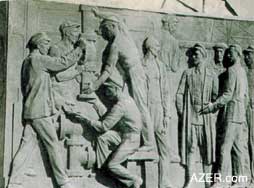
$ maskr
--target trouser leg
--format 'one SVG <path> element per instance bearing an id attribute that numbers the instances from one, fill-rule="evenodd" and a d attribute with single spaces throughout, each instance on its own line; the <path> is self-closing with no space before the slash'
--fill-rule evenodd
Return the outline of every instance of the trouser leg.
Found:
<path id="1" fill-rule="evenodd" d="M 170 154 L 169 145 L 168 134 L 164 134 L 157 132 L 156 131 L 155 136 L 159 154 L 159 188 L 162 188 L 171 187 L 171 183 L 169 177 L 171 177 L 170 175 L 170 171 L 169 167 L 170 163 Z"/>
<path id="2" fill-rule="evenodd" d="M 234 132 L 236 131 L 235 128 L 236 125 L 232 124 L 234 123 L 226 122 L 225 134 L 223 142 L 221 147 L 220 160 L 219 168 L 219 172 L 221 172 L 222 178 L 226 179 L 225 178 L 226 176 L 231 175 L 230 170 L 231 156 L 231 152 L 235 138 L 236 133 Z"/>
<path id="3" fill-rule="evenodd" d="M 21 184 L 23 181 L 18 179 L 23 175 L 24 175 L 25 170 L 27 167 L 27 163 L 29 163 L 32 155 L 35 148 L 36 144 L 38 144 L 37 138 L 36 134 L 32 128 L 31 125 L 27 124 L 28 125 L 25 125 L 22 138 L 20 147 L 17 152 L 15 156 L 13 161 L 11 174 L 10 178 L 9 183 L 16 183 Z"/>
<path id="4" fill-rule="evenodd" d="M 96 152 L 97 162 L 97 167 L 99 168 L 103 167 L 102 166 L 108 158 L 108 157 L 112 151 L 112 147 L 115 148 L 121 143 L 121 139 L 120 134 L 115 131 L 111 130 L 101 135 L 97 138 Z"/>
<path id="5" fill-rule="evenodd" d="M 232 148 L 236 156 L 235 159 L 235 171 L 237 176 L 243 176 L 245 171 L 244 168 L 245 153 L 244 142 L 243 134 L 244 124 L 240 124 L 238 125 L 234 125 L 236 126 L 236 130 L 235 130 L 237 134 L 235 139 L 234 141 L 233 148 Z"/>
<path id="6" fill-rule="evenodd" d="M 132 155 L 139 147 L 140 134 L 135 134 L 124 138 L 123 138 L 122 142 L 119 146 L 118 148 L 109 159 L 108 168 L 114 175 L 114 177 L 115 177 L 124 184 L 129 187 L 133 185 L 135 181 L 136 177 L 137 176 L 132 174 L 128 169 L 123 166 L 122 167 L 122 163 L 126 161 L 130 155 Z"/>
<path id="7" fill-rule="evenodd" d="M 145 146 L 153 146 L 153 148 L 155 144 L 154 129 L 150 115 L 147 105 L 147 98 L 145 78 L 138 76 L 139 73 L 138 72 L 133 75 L 130 81 L 129 87 L 131 88 L 132 92 L 130 92 L 135 102 L 141 113 L 143 123 L 142 134 L 142 138 Z M 142 73 L 141 71 L 140 75 Z"/>
<path id="8" fill-rule="evenodd" d="M 68 177 L 65 172 L 65 168 L 61 154 L 60 147 L 58 139 L 55 128 L 53 124 L 53 120 L 52 116 L 47 118 L 36 119 L 32 121 L 32 126 L 41 140 L 45 147 L 48 154 L 50 163 L 53 171 L 53 173 L 58 184 L 58 185 L 62 185 L 66 184 L 69 180 L 68 181 Z"/>

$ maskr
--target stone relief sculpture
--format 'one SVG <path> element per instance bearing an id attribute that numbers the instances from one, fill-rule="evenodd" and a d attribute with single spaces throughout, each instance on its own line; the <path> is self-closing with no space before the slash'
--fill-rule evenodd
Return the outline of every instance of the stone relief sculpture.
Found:
<path id="1" fill-rule="evenodd" d="M 148 98 L 148 108 L 150 112 L 151 117 L 154 128 L 154 133 L 159 155 L 159 188 L 167 188 L 172 187 L 170 180 L 170 171 L 169 167 L 170 159 L 169 134 L 169 129 L 171 116 L 170 111 L 170 102 L 169 83 L 166 70 L 166 66 L 158 58 L 160 47 L 159 42 L 152 36 L 145 38 L 143 44 L 143 48 L 144 58 L 143 62 L 147 78 Z"/>
<path id="2" fill-rule="evenodd" d="M 167 67 L 167 70 L 170 71 L 176 72 L 178 69 L 179 64 L 180 60 L 179 59 L 180 55 L 179 42 L 175 38 L 174 36 L 176 28 L 178 21 L 176 17 L 171 17 L 167 15 L 162 18 L 162 25 L 161 42 L 161 46 L 160 57 Z"/>
<path id="3" fill-rule="evenodd" d="M 178 114 L 182 121 L 181 143 L 180 147 L 181 157 L 181 162 L 186 168 L 186 173 L 187 179 L 184 187 L 192 187 L 191 176 L 195 174 L 196 152 L 200 153 L 203 166 L 203 172 L 207 173 L 211 173 L 212 164 L 215 160 L 215 125 L 211 115 L 201 115 L 199 114 L 203 107 L 207 105 L 214 100 L 215 100 L 218 94 L 218 80 L 216 75 L 209 68 L 205 59 L 207 55 L 206 49 L 200 44 L 195 44 L 192 49 L 192 53 L 193 67 L 184 71 L 179 86 L 176 96 L 176 105 Z M 209 187 L 210 185 L 207 181 L 205 187 Z"/>
<path id="4" fill-rule="evenodd" d="M 207 107 L 202 110 L 201 113 L 204 114 L 215 111 L 221 107 L 227 104 L 226 108 L 225 125 L 224 140 L 221 147 L 220 157 L 220 165 L 219 170 L 223 178 L 230 174 L 229 170 L 228 172 L 231 159 L 231 150 L 233 150 L 236 156 L 235 159 L 237 169 L 235 170 L 238 175 L 244 175 L 244 151 L 245 153 L 244 144 L 245 146 L 244 132 L 246 121 L 246 113 L 248 97 L 248 85 L 246 73 L 242 66 L 241 67 L 240 58 L 242 54 L 242 48 L 238 45 L 230 45 L 225 53 L 228 78 L 226 84 L 225 89 L 220 97 L 214 102 L 207 105 Z M 212 187 L 224 186 L 228 186 L 229 182 L 216 182 Z M 234 187 L 244 186 L 245 182 L 239 182 L 239 181 L 234 184 Z"/>
<path id="5" fill-rule="evenodd" d="M 254 59 L 253 57 L 254 49 L 253 45 L 250 45 L 248 48 L 243 51 L 244 56 L 244 60 L 248 69 L 247 72 L 248 83 L 249 89 L 249 99 L 247 111 L 247 119 L 248 129 L 249 136 L 248 134 L 249 139 L 248 143 L 250 154 L 250 160 L 251 178 L 251 183 L 250 187 L 253 187 L 253 176 L 254 178 L 253 171 L 254 173 L 253 158 L 254 154 L 253 153 L 254 150 L 253 149 L 254 144 L 253 139 L 254 138 L 253 133 L 253 103 L 253 90 L 254 92 L 253 83 L 253 65 Z"/>
<path id="6" fill-rule="evenodd" d="M 123 89 L 125 83 L 128 88 L 129 93 L 134 99 L 137 105 L 141 112 L 144 125 L 142 131 L 144 145 L 140 150 L 144 150 L 146 151 L 153 150 L 155 141 L 153 132 L 153 128 L 149 112 L 147 108 L 147 96 L 146 89 L 145 74 L 144 70 L 142 66 L 141 59 L 137 48 L 125 24 L 121 21 L 115 16 L 107 16 L 102 20 L 100 24 L 100 28 L 102 36 L 108 43 L 103 53 L 102 66 L 101 74 L 97 80 L 90 83 L 84 93 L 90 93 L 98 89 L 106 80 L 110 80 L 121 85 Z"/>
<path id="7" fill-rule="evenodd" d="M 64 20 L 59 27 L 61 40 L 55 44 L 50 44 L 51 39 L 43 32 L 33 34 L 28 43 L 29 54 L 25 59 L 22 67 L 21 84 L 23 99 L 22 117 L 24 129 L 20 147 L 12 162 L 8 188 L 28 188 L 25 175 L 37 182 L 38 174 L 30 160 L 40 144 L 46 149 L 41 151 L 42 155 L 46 155 L 48 161 L 43 161 L 45 166 L 49 166 L 49 177 L 54 179 L 49 188 L 79 188 L 83 187 L 114 188 L 126 187 L 137 188 L 168 188 L 173 187 L 196 188 L 200 186 L 191 178 L 200 173 L 213 174 L 218 172 L 224 178 L 228 175 L 248 175 L 247 171 L 251 169 L 250 186 L 240 182 L 225 183 L 218 181 L 205 181 L 201 187 L 253 187 L 253 144 L 252 73 L 254 47 L 250 46 L 243 51 L 248 71 L 247 75 L 240 64 L 241 46 L 221 43 L 211 43 L 206 47 L 204 42 L 189 41 L 188 45 L 175 38 L 175 30 L 179 20 L 175 17 L 167 15 L 162 18 L 161 37 L 150 36 L 142 38 L 142 44 L 137 45 L 134 40 L 135 32 L 141 32 L 131 28 L 131 24 L 121 20 L 128 19 L 128 15 L 105 12 L 99 12 L 98 8 L 84 7 L 82 18 L 82 34 L 79 22 Z M 172 96 L 176 97 L 176 109 L 180 127 L 178 133 L 181 139 L 179 145 L 170 146 L 171 133 L 169 128 L 173 123 L 172 118 Z M 86 16 L 99 23 L 99 33 L 94 32 L 96 24 L 86 26 L 84 20 Z M 169 76 L 181 73 L 182 67 L 186 67 L 179 82 Z M 207 53 L 213 45 L 214 57 L 210 63 Z M 182 66 L 183 55 L 187 55 L 187 66 Z M 179 146 L 180 162 L 174 152 Z M 175 176 L 184 178 L 180 183 L 175 180 Z M 139 54 L 139 48 L 143 49 L 143 54 Z M 173 88 L 178 85 L 176 94 Z M 97 35 L 102 35 L 103 41 Z M 174 171 L 175 165 L 179 169 Z M 186 54 L 181 49 L 187 50 Z M 105 47 L 102 42 L 106 42 Z"/>
<path id="8" fill-rule="evenodd" d="M 78 47 L 74 49 L 68 54 L 57 58 L 51 57 L 47 55 L 50 47 L 50 38 L 44 33 L 37 33 L 32 36 L 28 43 L 28 46 L 30 53 L 24 61 L 22 72 L 22 80 L 24 100 L 24 106 L 23 117 L 26 124 L 30 124 L 38 136 L 42 141 L 47 151 L 49 159 L 54 175 L 59 186 L 65 188 L 72 187 L 66 174 L 59 147 L 58 142 L 57 144 L 58 139 L 54 125 L 56 118 L 56 109 L 55 102 L 52 90 L 51 75 L 54 72 L 63 70 L 71 66 L 78 61 L 82 54 L 82 50 L 85 49 L 85 42 L 80 39 Z M 15 184 L 15 182 L 10 182 L 10 185 Z M 13 169 L 14 173 L 15 169 Z"/>
<path id="9" fill-rule="evenodd" d="M 106 108 L 98 101 L 94 101 L 95 108 L 98 110 L 99 116 L 103 118 L 98 121 L 89 119 L 89 118 L 75 114 L 70 113 L 69 115 L 72 115 L 80 121 L 80 122 L 93 127 L 97 132 L 102 133 L 97 140 L 96 154 L 97 158 L 97 167 L 101 168 L 104 166 L 120 181 L 128 187 L 139 188 L 143 181 L 141 177 L 134 175 L 130 172 L 123 166 L 121 164 L 127 160 L 132 154 L 138 150 L 140 143 L 140 133 L 142 128 L 142 124 L 141 115 L 134 100 L 130 96 L 122 94 L 122 86 L 117 84 L 113 82 L 105 82 L 104 85 L 106 85 L 105 91 L 105 95 L 108 99 L 112 101 L 113 105 L 111 109 L 106 114 Z M 116 147 L 115 151 L 111 154 L 110 147 Z"/>

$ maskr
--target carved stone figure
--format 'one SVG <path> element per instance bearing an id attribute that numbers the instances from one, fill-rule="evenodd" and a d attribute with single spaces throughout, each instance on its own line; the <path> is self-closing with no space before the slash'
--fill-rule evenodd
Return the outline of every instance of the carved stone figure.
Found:
<path id="1" fill-rule="evenodd" d="M 54 77 L 52 77 L 52 82 L 54 95 L 57 109 L 60 110 L 63 105 L 66 108 L 71 108 L 75 105 L 76 97 L 76 92 L 74 96 L 73 87 L 71 90 L 70 87 L 77 85 L 77 81 L 73 79 L 82 72 L 82 70 L 79 66 L 78 68 L 77 61 L 76 64 L 67 69 L 67 70 L 59 72 L 60 71 L 56 72 L 55 73 Z M 76 43 L 80 36 L 80 25 L 76 23 L 69 21 L 65 21 L 60 25 L 59 29 L 62 39 L 56 44 L 51 47 L 49 51 L 49 55 L 53 57 L 59 57 L 65 55 L 74 49 L 74 44 Z"/>
<path id="2" fill-rule="evenodd" d="M 90 93 L 98 89 L 106 80 L 110 80 L 122 86 L 122 89 L 126 83 L 129 93 L 134 99 L 142 115 L 143 124 L 142 135 L 144 143 L 140 150 L 144 150 L 148 151 L 154 149 L 154 143 L 155 143 L 153 127 L 151 123 L 151 118 L 147 106 L 147 100 L 145 72 L 144 71 L 139 53 L 135 43 L 132 38 L 125 24 L 121 21 L 115 16 L 106 16 L 100 24 L 100 29 L 102 36 L 108 43 L 103 53 L 102 62 L 102 67 L 101 74 L 97 80 L 90 83 L 84 93 Z"/>
<path id="3" fill-rule="evenodd" d="M 176 17 L 171 17 L 167 15 L 162 18 L 162 25 L 161 42 L 161 46 L 160 57 L 163 62 L 166 63 L 167 70 L 170 71 L 176 72 L 178 68 L 180 60 L 180 54 L 179 43 L 177 39 L 173 36 L 175 32 L 178 21 Z"/>
<path id="4" fill-rule="evenodd" d="M 29 41 L 27 46 L 31 52 L 24 61 L 22 69 L 22 90 L 24 98 L 23 116 L 25 124 L 31 125 L 44 145 L 46 149 L 53 172 L 58 185 L 63 188 L 71 188 L 68 177 L 65 172 L 64 166 L 61 155 L 59 151 L 58 139 L 55 128 L 55 120 L 56 108 L 52 90 L 52 86 L 51 77 L 54 72 L 64 70 L 73 65 L 81 57 L 83 48 L 85 50 L 85 42 L 81 39 L 77 48 L 67 55 L 56 58 L 51 57 L 47 55 L 50 47 L 50 38 L 44 33 L 37 33 L 32 36 Z M 23 182 L 15 182 L 15 178 L 11 178 L 9 186 L 22 183 Z M 15 165 L 15 159 L 12 171 L 15 171 L 15 167 L 20 165 Z M 22 154 L 22 147 L 21 152 Z"/>
<path id="5" fill-rule="evenodd" d="M 98 169 L 102 167 L 102 166 L 106 166 L 114 176 L 116 178 L 128 187 L 140 188 L 143 180 L 138 176 L 134 175 L 125 168 L 122 164 L 124 162 L 134 153 L 138 150 L 140 143 L 140 134 L 142 126 L 142 121 L 140 112 L 136 104 L 133 99 L 129 96 L 123 94 L 121 90 L 122 86 L 117 84 L 113 82 L 104 82 L 105 90 L 104 88 L 105 95 L 113 104 L 111 109 L 107 112 L 106 108 L 98 99 L 93 103 L 98 112 L 101 118 L 99 121 L 90 119 L 81 115 L 73 113 L 74 118 L 76 118 L 82 123 L 90 126 L 94 128 L 97 132 L 101 133 L 97 140 L 96 152 Z M 115 147 L 116 149 L 111 155 L 110 147 Z M 106 160 L 109 161 L 105 164 Z M 69 115 L 73 115 L 70 112 Z"/>
<path id="6" fill-rule="evenodd" d="M 170 160 L 169 134 L 169 126 L 171 117 L 170 110 L 170 99 L 169 84 L 165 65 L 158 59 L 158 55 L 160 47 L 159 43 L 154 37 L 150 36 L 144 40 L 143 45 L 144 60 L 143 65 L 146 72 L 147 79 L 148 95 L 148 109 L 149 109 L 153 125 L 154 125 L 155 137 L 159 155 L 159 188 L 168 188 L 172 187 L 169 177 L 170 177 L 170 172 L 169 168 Z"/>
<path id="7" fill-rule="evenodd" d="M 241 47 L 236 44 L 234 45 L 230 45 L 225 54 L 225 64 L 227 68 L 227 76 L 226 85 L 224 90 L 221 96 L 214 102 L 209 104 L 202 110 L 201 114 L 205 114 L 211 112 L 213 112 L 226 105 L 225 128 L 224 136 L 224 140 L 221 147 L 219 171 L 224 179 L 227 176 L 231 174 L 228 170 L 230 169 L 231 155 L 231 151 L 234 151 L 235 155 L 234 160 L 236 164 L 235 175 L 239 176 L 244 175 L 244 152 L 247 152 L 244 148 L 245 142 L 244 134 L 244 130 L 246 125 L 246 113 L 248 97 L 248 83 L 246 73 L 240 62 L 242 53 Z M 216 182 L 213 187 L 223 186 L 227 186 L 228 182 Z M 233 186 L 244 186 L 245 182 L 238 182 Z"/>
<path id="8" fill-rule="evenodd" d="M 248 143 L 250 154 L 250 159 L 251 179 L 251 186 L 254 186 L 254 46 L 252 45 L 251 44 L 248 48 L 243 51 L 244 56 L 244 60 L 248 69 L 247 74 L 249 90 L 249 102 L 247 112 L 247 122 L 249 130 L 249 143 Z"/>
<path id="9" fill-rule="evenodd" d="M 216 43 L 213 47 L 214 53 L 214 57 L 212 62 L 211 63 L 211 67 L 215 72 L 218 77 L 219 85 L 219 96 L 223 91 L 223 87 L 225 86 L 226 72 L 225 74 L 226 69 L 223 64 L 224 54 L 227 47 L 228 46 L 224 43 Z M 215 115 L 216 123 L 216 160 L 213 171 L 216 172 L 217 172 L 219 163 L 220 150 L 223 140 L 224 134 L 223 136 L 224 128 L 224 124 L 225 108 L 221 108 Z"/>
<path id="10" fill-rule="evenodd" d="M 95 94 L 94 93 L 90 94 L 86 95 L 88 94 L 83 93 L 83 90 L 86 89 L 87 85 L 91 82 L 95 81 L 97 78 L 97 67 L 96 69 L 97 61 L 97 52 L 95 44 L 97 35 L 96 36 L 95 32 L 87 32 L 83 34 L 80 37 L 86 40 L 86 53 L 84 59 L 81 60 L 80 64 L 84 65 L 84 69 L 81 75 L 81 85 L 79 99 L 84 100 L 90 100 L 95 98 Z"/>
<path id="11" fill-rule="evenodd" d="M 215 125 L 212 117 L 210 114 L 206 115 L 200 115 L 200 111 L 209 103 L 216 99 L 218 92 L 218 81 L 217 77 L 211 69 L 209 68 L 205 59 L 207 55 L 206 49 L 200 44 L 196 44 L 192 47 L 191 54 L 192 52 L 193 67 L 184 71 L 176 95 L 176 103 L 177 111 L 182 122 L 181 133 L 181 143 L 180 147 L 181 159 L 181 164 L 186 166 L 186 171 L 187 179 L 184 187 L 191 187 L 190 179 L 195 172 L 196 156 L 196 152 L 200 153 L 203 166 L 203 171 L 206 173 L 211 173 L 211 166 L 215 160 Z M 209 187 L 209 182 L 206 182 L 206 187 Z"/>

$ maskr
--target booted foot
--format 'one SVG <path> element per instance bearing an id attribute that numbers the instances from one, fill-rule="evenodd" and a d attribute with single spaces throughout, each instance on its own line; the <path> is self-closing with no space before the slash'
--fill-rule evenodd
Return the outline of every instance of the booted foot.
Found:
<path id="1" fill-rule="evenodd" d="M 154 149 L 154 147 L 152 146 L 144 146 L 146 145 L 142 146 L 137 150 L 140 151 L 144 151 L 148 152 L 149 151 L 153 151 Z"/>
<path id="2" fill-rule="evenodd" d="M 141 177 L 136 177 L 134 181 L 133 188 L 140 188 L 140 187 L 143 183 L 143 181 Z"/>

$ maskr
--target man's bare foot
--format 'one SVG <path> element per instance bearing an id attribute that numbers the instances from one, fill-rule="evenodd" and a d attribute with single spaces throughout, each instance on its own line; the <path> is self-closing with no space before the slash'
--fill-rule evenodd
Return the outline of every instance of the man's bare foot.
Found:
<path id="1" fill-rule="evenodd" d="M 134 181 L 133 186 L 133 188 L 140 188 L 140 187 L 143 183 L 143 182 L 142 178 L 137 176 Z"/>

